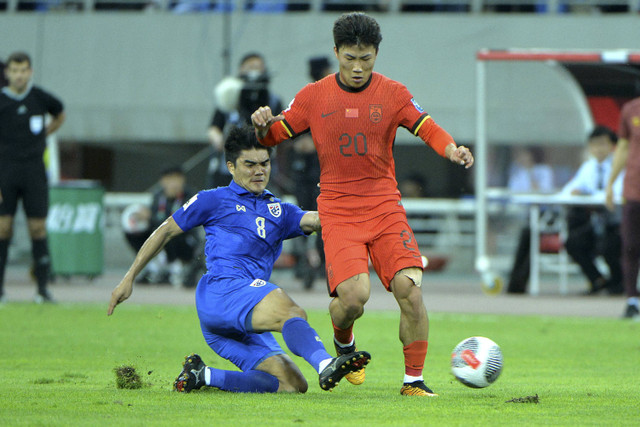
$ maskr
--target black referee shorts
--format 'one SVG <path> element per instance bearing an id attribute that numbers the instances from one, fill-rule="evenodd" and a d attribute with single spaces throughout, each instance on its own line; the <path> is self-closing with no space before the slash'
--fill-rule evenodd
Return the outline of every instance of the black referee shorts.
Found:
<path id="1" fill-rule="evenodd" d="M 22 160 L 0 161 L 0 189 L 2 196 L 2 200 L 0 203 L 0 216 L 15 216 L 18 200 L 22 200 L 24 210 L 28 218 L 45 218 L 48 212 L 49 198 L 48 182 L 43 161 L 40 159 Z"/>

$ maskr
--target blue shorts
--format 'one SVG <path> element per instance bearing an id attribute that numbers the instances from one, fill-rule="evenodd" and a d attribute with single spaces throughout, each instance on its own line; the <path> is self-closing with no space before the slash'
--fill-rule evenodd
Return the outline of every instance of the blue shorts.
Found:
<path id="1" fill-rule="evenodd" d="M 256 333 L 251 330 L 251 317 L 253 308 L 268 294 L 279 287 L 275 285 L 259 279 L 254 280 L 246 279 L 214 279 L 208 275 L 204 275 L 198 285 L 196 292 L 196 305 L 203 335 L 208 345 L 220 356 L 230 361 L 243 371 L 252 370 L 263 361 L 273 355 L 285 353 L 270 332 Z"/>

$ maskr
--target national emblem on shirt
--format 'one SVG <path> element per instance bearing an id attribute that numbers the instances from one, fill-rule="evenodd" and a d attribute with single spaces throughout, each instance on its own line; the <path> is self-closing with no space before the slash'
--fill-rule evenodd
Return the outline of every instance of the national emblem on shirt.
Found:
<path id="1" fill-rule="evenodd" d="M 277 218 L 280 217 L 282 211 L 280 203 L 268 203 L 267 205 L 270 213 L 273 217 Z"/>
<path id="2" fill-rule="evenodd" d="M 379 123 L 382 119 L 382 105 L 370 105 L 369 108 L 369 116 L 370 120 L 374 123 Z"/>

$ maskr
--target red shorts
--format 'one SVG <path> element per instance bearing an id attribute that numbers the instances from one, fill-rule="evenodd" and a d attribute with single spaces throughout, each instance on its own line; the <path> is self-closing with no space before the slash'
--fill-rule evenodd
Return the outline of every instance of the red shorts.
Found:
<path id="1" fill-rule="evenodd" d="M 322 223 L 322 232 L 326 262 L 327 275 L 329 292 L 331 296 L 336 296 L 336 287 L 341 283 L 357 274 L 368 273 L 368 260 L 371 259 L 374 268 L 385 288 L 389 291 L 391 281 L 397 272 L 405 268 L 415 267 L 422 268 L 422 262 L 420 253 L 412 231 L 409 226 L 404 212 L 393 212 L 364 222 L 350 223 L 333 219 Z"/>

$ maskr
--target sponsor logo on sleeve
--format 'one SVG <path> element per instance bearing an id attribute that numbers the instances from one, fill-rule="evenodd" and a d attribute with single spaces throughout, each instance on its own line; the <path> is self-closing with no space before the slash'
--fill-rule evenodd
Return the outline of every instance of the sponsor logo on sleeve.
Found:
<path id="1" fill-rule="evenodd" d="M 196 201 L 198 197 L 198 194 L 196 194 L 183 205 L 183 209 L 186 211 L 188 207 Z"/>
<path id="2" fill-rule="evenodd" d="M 414 106 L 420 113 L 424 113 L 424 111 L 422 107 L 416 102 L 414 98 L 413 99 L 412 97 L 411 102 Z"/>
<path id="3" fill-rule="evenodd" d="M 284 112 L 288 112 L 291 108 L 295 100 L 295 98 L 293 98 L 290 102 L 287 107 L 284 111 Z"/>

